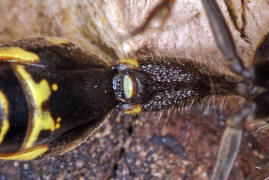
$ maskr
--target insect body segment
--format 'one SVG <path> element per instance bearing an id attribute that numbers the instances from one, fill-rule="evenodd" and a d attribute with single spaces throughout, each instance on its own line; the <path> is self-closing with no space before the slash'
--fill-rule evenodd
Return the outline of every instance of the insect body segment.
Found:
<path id="1" fill-rule="evenodd" d="M 187 60 L 161 57 L 154 57 L 153 60 L 150 56 L 142 59 L 131 59 L 120 61 L 120 64 L 114 67 L 118 71 L 117 75 L 113 78 L 113 88 L 116 98 L 120 101 L 119 106 L 128 114 L 140 113 L 142 111 L 154 111 L 166 109 L 172 106 L 182 107 L 193 102 L 198 102 L 208 95 L 225 95 L 231 93 L 236 93 L 236 82 L 228 82 L 223 76 L 219 75 L 209 74 L 202 65 L 196 65 Z"/>
<path id="2" fill-rule="evenodd" d="M 71 43 L 53 39 L 36 38 L 25 40 L 17 41 L 3 45 L 5 47 L 0 47 L 0 101 L 1 122 L 0 131 L 0 159 L 30 160 L 40 156 L 46 157 L 65 152 L 77 146 L 101 123 L 103 118 L 117 103 L 113 93 L 111 81 L 116 71 L 106 66 L 97 60 L 95 56 L 88 55 Z M 38 61 L 30 61 L 22 59 L 30 56 L 25 56 L 26 52 L 33 55 Z M 76 60 L 72 55 L 82 58 Z M 15 52 L 14 49 L 23 49 Z M 5 49 L 5 57 L 3 54 L 3 49 Z"/>
<path id="3" fill-rule="evenodd" d="M 50 97 L 52 92 L 51 91 L 50 86 L 47 81 L 48 80 L 43 79 L 38 83 L 35 82 L 31 76 L 26 70 L 24 66 L 20 65 L 16 65 L 15 70 L 17 77 L 19 77 L 20 81 L 25 83 L 25 87 L 24 87 L 28 93 L 26 94 L 28 95 L 27 99 L 30 99 L 30 102 L 33 102 L 30 108 L 33 109 L 33 120 L 31 125 L 32 127 L 27 139 L 25 143 L 25 147 L 27 148 L 32 147 L 34 142 L 36 142 L 37 139 L 42 130 L 46 130 L 55 131 L 56 129 L 56 123 L 54 123 L 54 120 L 51 115 L 50 111 L 46 110 L 42 108 L 42 104 L 49 100 L 49 96 Z"/>

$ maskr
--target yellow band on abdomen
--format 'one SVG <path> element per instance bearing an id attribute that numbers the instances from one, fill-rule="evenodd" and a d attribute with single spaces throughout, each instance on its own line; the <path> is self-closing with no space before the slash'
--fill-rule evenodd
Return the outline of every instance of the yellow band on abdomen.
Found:
<path id="1" fill-rule="evenodd" d="M 3 60 L 12 61 L 23 63 L 31 63 L 38 62 L 39 60 L 39 56 L 34 53 L 27 51 L 22 48 L 18 47 L 0 47 L 0 61 L 5 61 Z"/>
<path id="2" fill-rule="evenodd" d="M 48 101 L 51 94 L 52 93 L 48 82 L 46 79 L 42 79 L 40 82 L 36 83 L 31 76 L 31 74 L 27 72 L 24 66 L 22 65 L 15 65 L 14 68 L 15 71 L 18 75 L 22 82 L 23 81 L 26 85 L 26 86 L 25 90 L 29 92 L 25 93 L 30 97 L 28 97 L 31 101 L 31 105 L 33 110 L 31 125 L 30 129 L 29 129 L 27 138 L 23 146 L 23 148 L 27 148 L 32 147 L 32 146 L 37 140 L 42 130 L 47 130 L 53 131 L 60 127 L 59 123 L 56 123 L 53 118 L 49 110 L 44 110 L 42 107 L 42 103 Z"/>
<path id="3" fill-rule="evenodd" d="M 23 160 L 27 161 L 28 160 L 32 160 L 40 156 L 46 152 L 47 152 L 48 148 L 48 146 L 46 145 L 38 145 L 40 146 L 35 146 L 27 149 L 21 150 L 18 152 L 10 154 L 0 154 L 0 159 L 9 160 Z"/>

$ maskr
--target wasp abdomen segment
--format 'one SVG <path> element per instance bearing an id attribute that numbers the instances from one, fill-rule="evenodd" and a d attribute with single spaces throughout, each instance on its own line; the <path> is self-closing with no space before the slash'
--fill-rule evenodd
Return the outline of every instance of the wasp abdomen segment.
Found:
<path id="1" fill-rule="evenodd" d="M 28 160 L 43 156 L 47 157 L 65 152 L 72 149 L 81 143 L 102 121 L 104 117 L 117 103 L 112 88 L 112 77 L 114 76 L 115 70 L 105 65 L 103 61 L 94 55 L 83 51 L 75 45 L 65 40 L 57 38 L 35 38 L 16 41 L 9 43 L 0 46 L 0 155 L 0 159 L 23 160 Z"/>
<path id="2" fill-rule="evenodd" d="M 116 102 L 113 95 L 112 90 L 111 77 L 112 72 L 109 68 L 103 69 L 99 68 L 80 71 L 48 71 L 47 69 L 43 69 L 28 67 L 25 69 L 32 74 L 36 82 L 40 82 L 45 76 L 49 84 L 53 85 L 57 84 L 57 91 L 52 90 L 51 97 L 50 95 L 49 101 L 43 103 L 41 108 L 45 109 L 50 110 L 53 119 L 62 118 L 62 129 L 59 129 L 59 131 L 71 128 L 94 120 L 103 116 L 115 106 Z"/>
<path id="3" fill-rule="evenodd" d="M 82 133 L 80 132 L 72 132 L 75 129 L 77 131 L 79 126 L 87 126 L 93 129 L 100 123 L 102 118 L 117 104 L 112 91 L 111 79 L 113 71 L 109 68 L 104 69 L 98 68 L 81 71 L 51 71 L 45 68 L 12 64 L 5 64 L 0 67 L 0 90 L 4 94 L 8 101 L 8 122 L 10 126 L 4 136 L 3 140 L 0 144 L 0 157 L 6 157 L 18 159 L 19 158 L 11 153 L 18 153 L 28 149 L 42 145 L 47 147 L 48 151 L 52 143 L 56 143 L 61 136 L 71 132 L 73 135 Z M 5 117 L 5 102 L 1 95 L 1 116 Z M 1 127 L 3 126 L 4 118 L 0 118 L 2 122 Z M 37 155 L 41 155 L 47 151 L 43 151 Z M 1 130 L 0 134 L 5 130 Z"/>
<path id="4" fill-rule="evenodd" d="M 0 143 L 0 153 L 14 152 L 18 151 L 21 147 L 24 141 L 24 139 L 27 133 L 27 129 L 29 125 L 29 121 L 28 120 L 30 115 L 29 113 L 29 109 L 26 96 L 24 92 L 21 84 L 17 78 L 15 73 L 10 65 L 6 64 L 0 66 L 0 90 L 2 95 L 0 101 L 1 99 L 1 128 L 2 140 Z M 8 115 L 7 113 L 9 128 L 4 130 L 4 122 L 6 114 L 6 107 Z"/>

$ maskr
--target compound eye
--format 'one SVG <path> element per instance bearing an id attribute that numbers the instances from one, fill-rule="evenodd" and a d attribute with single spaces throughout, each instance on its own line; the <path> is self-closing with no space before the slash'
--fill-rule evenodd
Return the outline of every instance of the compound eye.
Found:
<path id="1" fill-rule="evenodd" d="M 124 75 L 123 80 L 123 92 L 125 99 L 129 100 L 135 97 L 137 92 L 137 84 L 135 78 L 129 75 Z"/>

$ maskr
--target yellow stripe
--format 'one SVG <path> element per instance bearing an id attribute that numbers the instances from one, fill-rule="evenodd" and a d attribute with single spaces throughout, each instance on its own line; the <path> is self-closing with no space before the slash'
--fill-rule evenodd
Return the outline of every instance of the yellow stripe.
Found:
<path id="1" fill-rule="evenodd" d="M 132 108 L 125 110 L 124 111 L 125 114 L 139 114 L 142 110 L 141 105 L 139 104 L 137 104 L 132 107 Z"/>
<path id="2" fill-rule="evenodd" d="M 67 40 L 59 37 L 46 37 L 45 39 L 53 44 L 59 45 L 64 44 L 62 45 L 66 44 L 69 44 L 71 42 Z"/>
<path id="3" fill-rule="evenodd" d="M 139 67 L 139 63 L 138 63 L 137 59 L 121 59 L 120 62 L 122 64 L 124 64 L 128 66 L 132 69 L 137 69 Z"/>
<path id="4" fill-rule="evenodd" d="M 2 123 L 0 133 L 0 144 L 1 144 L 10 126 L 8 119 L 8 112 L 9 106 L 8 101 L 6 97 L 2 91 L 0 91 L 0 102 L 2 106 L 4 112 L 3 112 L 4 114 Z"/>
<path id="5" fill-rule="evenodd" d="M 14 62 L 29 63 L 38 62 L 39 60 L 39 58 L 36 54 L 29 51 L 24 50 L 23 48 L 17 47 L 0 47 L 0 61 L 3 60 L 16 61 Z"/>
<path id="6" fill-rule="evenodd" d="M 32 126 L 29 131 L 27 139 L 23 146 L 25 148 L 33 147 L 32 146 L 38 138 L 42 130 L 48 130 L 53 131 L 58 128 L 59 128 L 60 125 L 56 123 L 55 122 L 51 115 L 50 111 L 42 109 L 42 103 L 46 102 L 49 98 L 51 94 L 51 91 L 50 86 L 47 81 L 48 80 L 43 79 L 38 83 L 35 82 L 32 78 L 30 74 L 26 71 L 24 66 L 20 65 L 15 65 L 15 71 L 18 75 L 25 83 L 27 87 L 27 91 L 29 91 L 30 97 L 33 107 L 33 119 Z"/>
<path id="7" fill-rule="evenodd" d="M 46 145 L 38 145 L 40 146 L 36 146 L 26 149 L 20 151 L 12 154 L 0 154 L 0 159 L 9 160 L 32 160 L 40 156 L 45 153 L 48 149 L 48 146 Z"/>

